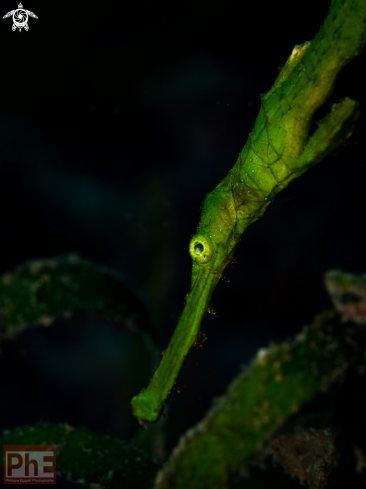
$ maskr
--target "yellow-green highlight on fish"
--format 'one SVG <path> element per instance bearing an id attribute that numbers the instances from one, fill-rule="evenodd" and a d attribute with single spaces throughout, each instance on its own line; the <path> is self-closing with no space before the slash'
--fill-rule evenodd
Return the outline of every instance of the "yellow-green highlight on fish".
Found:
<path id="1" fill-rule="evenodd" d="M 337 104 L 332 105 L 330 112 L 321 120 L 315 132 L 310 136 L 311 123 L 316 110 L 321 107 L 331 94 L 338 73 L 350 60 L 361 53 L 365 43 L 366 0 L 333 0 L 327 17 L 314 40 L 295 46 L 286 63 L 282 68 L 271 90 L 261 98 L 261 107 L 253 129 L 232 170 L 205 199 L 197 231 L 190 241 L 189 251 L 193 261 L 191 286 L 184 309 L 174 333 L 148 386 L 132 399 L 133 414 L 141 421 L 157 422 L 173 390 L 186 358 L 200 333 L 201 321 L 216 286 L 229 260 L 233 258 L 236 246 L 249 226 L 260 218 L 278 193 L 350 137 L 359 114 L 358 102 L 346 97 Z"/>

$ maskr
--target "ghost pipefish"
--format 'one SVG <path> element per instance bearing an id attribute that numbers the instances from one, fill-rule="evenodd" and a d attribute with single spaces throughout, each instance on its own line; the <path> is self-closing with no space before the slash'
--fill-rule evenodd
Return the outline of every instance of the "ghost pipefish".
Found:
<path id="1" fill-rule="evenodd" d="M 313 41 L 295 46 L 269 92 L 261 97 L 261 107 L 253 129 L 232 170 L 205 199 L 197 231 L 190 241 L 189 251 L 193 261 L 191 284 L 183 312 L 180 317 L 176 329 L 148 386 L 132 399 L 133 414 L 141 421 L 156 422 L 173 391 L 187 356 L 200 337 L 201 322 L 213 292 L 228 262 L 233 259 L 236 246 L 247 228 L 262 216 L 276 195 L 292 181 L 321 160 L 351 136 L 359 111 L 357 102 L 347 98 L 332 106 L 330 111 L 319 123 L 315 132 L 310 137 L 310 125 L 315 112 L 331 94 L 336 77 L 342 67 L 361 52 L 365 42 L 366 1 L 362 0 L 333 0 L 327 17 Z"/>

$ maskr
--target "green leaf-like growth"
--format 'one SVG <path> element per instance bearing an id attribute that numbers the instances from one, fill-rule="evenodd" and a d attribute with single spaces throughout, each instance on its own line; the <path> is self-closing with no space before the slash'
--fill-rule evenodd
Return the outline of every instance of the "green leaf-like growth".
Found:
<path id="1" fill-rule="evenodd" d="M 277 194 L 293 180 L 305 172 L 351 136 L 355 121 L 359 115 L 358 102 L 347 98 L 332 106 L 330 113 L 321 120 L 314 134 L 310 136 L 311 122 L 315 113 L 324 103 L 332 92 L 338 73 L 348 62 L 362 51 L 366 37 L 366 0 L 332 0 L 327 18 L 313 41 L 295 46 L 290 57 L 281 70 L 271 90 L 262 97 L 260 110 L 253 129 L 234 167 L 222 181 L 205 199 L 200 222 L 195 235 L 191 239 L 189 249 L 193 261 L 191 289 L 186 299 L 186 304 L 170 342 L 148 387 L 132 399 L 133 414 L 143 420 L 154 422 L 158 419 L 176 383 L 187 356 L 199 337 L 202 318 L 217 284 L 227 264 L 233 257 L 237 245 L 247 228 L 262 216 Z"/>
<path id="2" fill-rule="evenodd" d="M 148 345 L 152 347 L 150 337 L 157 346 L 161 340 L 159 325 L 154 311 L 142 294 L 128 283 L 123 276 L 114 271 L 91 262 L 73 254 L 67 256 L 28 262 L 16 268 L 13 272 L 4 274 L 0 280 L 0 338 L 13 336 L 32 324 L 42 324 L 46 326 L 52 323 L 55 318 L 62 316 L 67 317 L 76 312 L 98 313 L 123 324 L 130 329 L 141 334 Z"/>
<path id="3" fill-rule="evenodd" d="M 0 446 L 7 445 L 31 444 L 40 445 L 45 444 L 56 445 L 56 472 L 69 480 L 80 482 L 87 486 L 94 487 L 103 487 L 107 489 L 151 489 L 157 470 L 162 466 L 148 457 L 145 453 L 121 441 L 106 435 L 101 435 L 88 430 L 73 428 L 67 425 L 46 425 L 33 427 L 26 426 L 17 428 L 13 430 L 4 432 L 0 438 Z M 0 466 L 4 465 L 1 457 Z"/>
<path id="4" fill-rule="evenodd" d="M 200 423 L 188 431 L 175 448 L 167 465 L 158 473 L 155 489 L 221 489 L 228 486 L 235 478 L 241 468 L 248 463 L 264 443 L 287 418 L 298 410 L 301 405 L 311 400 L 319 390 L 326 390 L 335 379 L 356 359 L 359 350 L 357 342 L 352 339 L 357 330 L 351 326 L 345 327 L 339 314 L 334 311 L 326 311 L 316 317 L 313 324 L 304 328 L 292 344 L 285 342 L 259 351 L 251 366 L 245 370 L 232 382 L 224 396 L 218 400 Z"/>

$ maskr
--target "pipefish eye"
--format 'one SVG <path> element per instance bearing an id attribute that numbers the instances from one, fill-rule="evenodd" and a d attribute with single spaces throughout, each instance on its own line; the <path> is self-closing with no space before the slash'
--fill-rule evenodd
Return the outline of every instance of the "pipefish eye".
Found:
<path id="1" fill-rule="evenodd" d="M 203 243 L 197 243 L 194 247 L 194 249 L 195 253 L 199 255 L 203 252 L 204 248 L 202 244 Z"/>
<path id="2" fill-rule="evenodd" d="M 206 263 L 212 259 L 213 253 L 213 249 L 211 241 L 205 236 L 201 235 L 195 235 L 190 242 L 189 251 L 192 258 L 197 264 L 202 264 Z"/>

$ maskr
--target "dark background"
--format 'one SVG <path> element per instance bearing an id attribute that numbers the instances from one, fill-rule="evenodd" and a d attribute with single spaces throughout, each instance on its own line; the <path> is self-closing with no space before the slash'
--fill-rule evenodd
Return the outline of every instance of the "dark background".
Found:
<path id="1" fill-rule="evenodd" d="M 249 0 L 167 2 L 151 1 L 120 3 L 110 1 L 48 2 L 25 0 L 23 7 L 34 12 L 39 19 L 29 18 L 29 31 L 11 31 L 12 19 L 1 19 L 0 184 L 0 274 L 5 273 L 26 260 L 61 255 L 72 252 L 122 272 L 130 282 L 139 287 L 156 307 L 164 330 L 166 346 L 183 309 L 184 297 L 189 290 L 191 263 L 187 245 L 198 224 L 202 200 L 231 170 L 252 128 L 260 106 L 260 94 L 268 92 L 294 45 L 313 39 L 328 11 L 329 1 L 309 0 L 306 4 Z M 228 383 L 255 354 L 257 349 L 295 334 L 331 303 L 323 286 L 323 272 L 335 268 L 353 272 L 366 272 L 364 227 L 366 166 L 361 144 L 365 137 L 365 118 L 362 114 L 349 144 L 337 150 L 281 193 L 263 218 L 252 226 L 237 248 L 235 268 L 226 270 L 231 283 L 220 282 L 211 301 L 219 316 L 204 328 L 208 338 L 202 349 L 193 351 L 180 380 L 187 386 L 169 404 L 166 451 L 167 455 L 183 432 L 201 419 L 215 397 L 223 394 Z M 138 365 L 144 352 L 137 337 L 102 319 L 80 314 L 67 320 L 58 320 L 51 328 L 37 327 L 23 333 L 14 341 L 4 342 L 0 370 L 0 429 L 8 429 L 42 420 L 87 427 L 128 441 L 140 428 L 130 412 L 130 399 L 149 383 L 151 367 L 140 372 Z M 331 98 L 313 119 L 317 122 L 333 103 L 346 96 L 357 98 L 365 111 L 365 53 L 342 70 Z M 16 7 L 17 0 L 1 1 L 1 16 Z M 142 375 L 129 375 L 134 369 Z"/>

